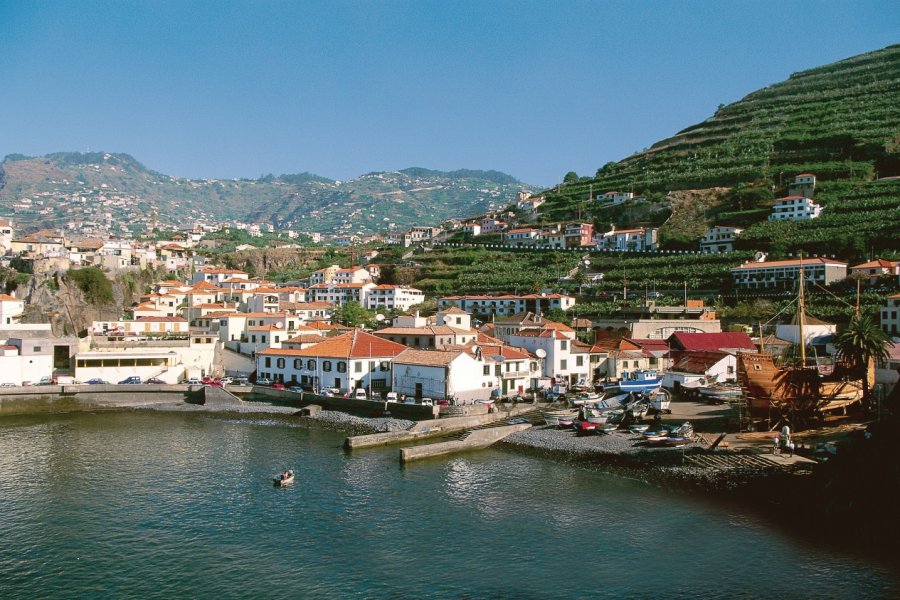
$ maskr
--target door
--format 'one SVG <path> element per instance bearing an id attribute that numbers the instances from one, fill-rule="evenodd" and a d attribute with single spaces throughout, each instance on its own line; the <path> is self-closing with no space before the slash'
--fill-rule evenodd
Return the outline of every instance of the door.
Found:
<path id="1" fill-rule="evenodd" d="M 415 386 L 415 398 L 420 400 L 423 396 L 423 392 L 422 383 L 416 383 Z"/>

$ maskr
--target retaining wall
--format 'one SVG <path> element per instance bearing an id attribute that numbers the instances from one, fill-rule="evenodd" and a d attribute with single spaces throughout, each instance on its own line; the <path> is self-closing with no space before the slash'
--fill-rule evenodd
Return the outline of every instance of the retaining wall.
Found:
<path id="1" fill-rule="evenodd" d="M 180 403 L 191 400 L 195 394 L 187 385 L 59 385 L 5 388 L 0 393 L 0 415 L 25 414 L 52 412 L 90 411 L 110 409 L 133 408 L 162 404 Z"/>

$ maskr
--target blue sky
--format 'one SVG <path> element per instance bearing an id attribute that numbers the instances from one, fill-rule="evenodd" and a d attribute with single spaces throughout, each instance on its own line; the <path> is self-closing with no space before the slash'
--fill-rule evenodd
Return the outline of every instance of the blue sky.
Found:
<path id="1" fill-rule="evenodd" d="M 552 185 L 570 169 L 587 176 L 608 161 L 620 159 L 711 115 L 719 103 L 728 103 L 792 73 L 900 42 L 900 12 L 895 1 L 645 1 L 549 2 L 518 1 L 251 2 L 125 2 L 0 0 L 0 153 L 41 154 L 66 150 L 128 152 L 153 169 L 177 176 L 231 178 L 307 171 L 344 180 L 367 172 L 411 167 L 498 169 L 529 183 Z"/>

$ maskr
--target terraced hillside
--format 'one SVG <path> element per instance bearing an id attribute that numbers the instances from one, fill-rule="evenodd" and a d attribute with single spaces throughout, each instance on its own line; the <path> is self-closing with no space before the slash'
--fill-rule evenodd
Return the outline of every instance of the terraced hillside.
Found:
<path id="1" fill-rule="evenodd" d="M 548 219 L 559 219 L 590 209 L 589 196 L 612 190 L 630 190 L 653 200 L 673 190 L 699 190 L 750 183 L 774 189 L 776 194 L 785 194 L 789 179 L 798 173 L 815 172 L 830 203 L 837 207 L 840 193 L 860 202 L 869 191 L 877 192 L 882 208 L 899 205 L 887 186 L 875 188 L 833 185 L 837 181 L 866 182 L 874 179 L 900 175 L 900 44 L 792 75 L 789 79 L 752 93 L 740 101 L 720 108 L 712 117 L 619 162 L 604 165 L 593 178 L 582 178 L 546 192 L 548 202 L 541 208 Z M 765 211 L 757 211 L 756 220 L 765 219 Z M 820 223 L 824 227 L 833 227 L 827 220 Z M 717 221 L 713 213 L 706 222 Z M 851 204 L 839 210 L 846 213 Z"/>

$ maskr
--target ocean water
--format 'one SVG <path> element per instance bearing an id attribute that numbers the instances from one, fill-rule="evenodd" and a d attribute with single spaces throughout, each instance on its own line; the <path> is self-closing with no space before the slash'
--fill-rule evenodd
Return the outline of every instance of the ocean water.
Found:
<path id="1" fill-rule="evenodd" d="M 290 417 L 245 417 L 189 413 L 132 412 L 0 418 L 0 598 L 542 598 L 895 598 L 900 596 L 897 575 L 888 568 L 789 536 L 741 509 L 674 494 L 636 482 L 503 450 L 492 450 L 400 466 L 396 447 L 345 453 L 341 435 L 298 426 Z M 290 466 L 298 472 L 295 485 L 284 489 L 272 487 L 272 475 Z"/>

